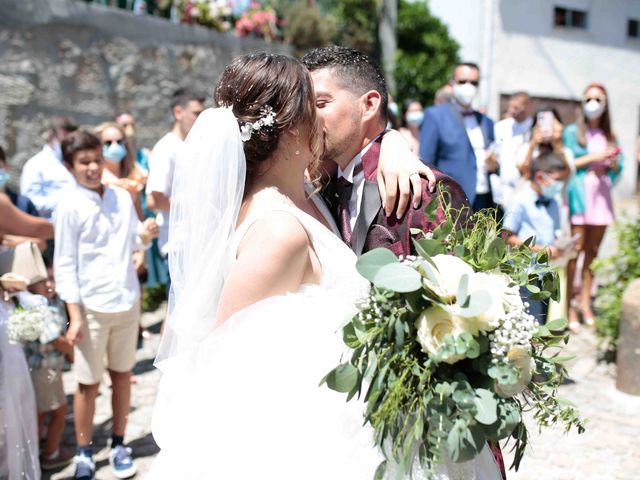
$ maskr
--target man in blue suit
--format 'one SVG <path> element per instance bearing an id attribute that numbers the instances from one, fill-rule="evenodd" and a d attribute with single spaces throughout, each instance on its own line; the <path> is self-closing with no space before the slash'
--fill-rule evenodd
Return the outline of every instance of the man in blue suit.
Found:
<path id="1" fill-rule="evenodd" d="M 489 174 L 498 172 L 498 166 L 488 149 L 494 140 L 494 122 L 485 115 L 472 109 L 471 104 L 477 92 L 480 76 L 479 66 L 472 63 L 459 63 L 454 68 L 452 80 L 453 96 L 450 102 L 426 108 L 420 136 L 420 156 L 427 165 L 433 166 L 454 178 L 463 188 L 475 211 L 494 206 L 489 179 Z"/>

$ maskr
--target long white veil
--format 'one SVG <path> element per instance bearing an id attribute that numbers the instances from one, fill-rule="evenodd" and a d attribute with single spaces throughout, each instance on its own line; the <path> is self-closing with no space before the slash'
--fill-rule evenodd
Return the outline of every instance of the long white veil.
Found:
<path id="1" fill-rule="evenodd" d="M 208 108 L 199 115 L 186 140 L 186 147 L 176 163 L 172 191 L 169 231 L 169 265 L 171 280 L 167 320 L 155 365 L 164 372 L 170 359 L 193 351 L 199 342 L 212 332 L 220 294 L 225 274 L 226 244 L 234 230 L 243 196 L 246 172 L 246 163 L 238 123 L 230 108 Z"/>

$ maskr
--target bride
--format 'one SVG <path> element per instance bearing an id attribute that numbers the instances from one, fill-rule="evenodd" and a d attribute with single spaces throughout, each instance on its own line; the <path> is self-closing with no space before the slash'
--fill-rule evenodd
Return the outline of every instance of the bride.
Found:
<path id="1" fill-rule="evenodd" d="M 189 134 L 185 159 L 176 166 L 170 225 L 172 287 L 168 318 L 157 363 L 163 373 L 153 418 L 153 433 L 161 451 L 150 472 L 150 479 L 273 479 L 372 480 L 382 457 L 373 444 L 372 430 L 363 425 L 363 405 L 318 384 L 344 353 L 339 327 L 369 286 L 355 269 L 356 256 L 340 239 L 336 225 L 313 184 L 305 184 L 305 170 L 312 179 L 318 178 L 318 159 L 323 148 L 323 125 L 316 115 L 313 87 L 307 69 L 293 57 L 269 54 L 242 55 L 225 69 L 214 95 L 219 108 L 203 111 Z M 441 465 L 437 478 L 499 479 L 496 467 L 485 448 L 482 459 L 462 465 Z"/>

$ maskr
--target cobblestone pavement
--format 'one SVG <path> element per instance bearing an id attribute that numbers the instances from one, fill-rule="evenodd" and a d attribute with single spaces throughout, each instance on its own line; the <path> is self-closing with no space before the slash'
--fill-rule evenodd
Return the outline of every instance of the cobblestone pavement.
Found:
<path id="1" fill-rule="evenodd" d="M 530 418 L 527 422 L 531 435 L 530 446 L 518 472 L 509 471 L 508 480 L 625 480 L 640 479 L 640 449 L 637 444 L 640 433 L 640 398 L 625 394 L 615 389 L 615 366 L 597 361 L 597 343 L 593 332 L 584 331 L 572 337 L 566 349 L 567 353 L 577 357 L 569 363 L 569 373 L 573 383 L 561 387 L 560 395 L 575 404 L 584 418 L 588 419 L 586 432 L 580 435 L 573 431 L 566 435 L 561 427 L 549 428 L 540 434 Z M 507 466 L 511 463 L 511 455 L 505 450 Z"/>
<path id="2" fill-rule="evenodd" d="M 531 438 L 530 446 L 518 472 L 508 471 L 508 480 L 640 480 L 640 448 L 637 443 L 640 436 L 640 398 L 624 394 L 615 389 L 615 365 L 598 362 L 597 341 L 592 331 L 584 331 L 572 337 L 566 349 L 567 354 L 577 356 L 568 364 L 572 383 L 561 387 L 560 395 L 574 403 L 588 420 L 587 431 L 580 436 L 575 432 L 565 434 L 561 428 L 546 429 L 541 435 L 528 418 Z M 158 449 L 151 435 L 150 421 L 160 374 L 153 366 L 153 359 L 160 340 L 159 329 L 165 311 L 161 309 L 156 312 L 144 314 L 142 322 L 149 334 L 138 351 L 135 372 L 138 381 L 132 387 L 132 408 L 127 427 L 125 440 L 133 449 L 139 469 L 138 478 L 144 477 Z M 110 435 L 110 389 L 102 384 L 96 407 L 94 443 L 95 458 L 98 466 L 97 480 L 113 480 L 108 463 L 108 446 Z M 74 446 L 71 408 L 63 443 L 70 448 Z M 56 480 L 72 478 L 74 467 L 70 467 L 42 478 Z M 65 373 L 65 389 L 70 402 L 75 386 L 72 372 Z M 601 253 L 610 252 L 615 247 L 611 239 L 605 239 Z M 637 203 L 630 202 L 628 211 L 637 216 Z M 505 450 L 507 466 L 512 463 L 508 445 Z"/>

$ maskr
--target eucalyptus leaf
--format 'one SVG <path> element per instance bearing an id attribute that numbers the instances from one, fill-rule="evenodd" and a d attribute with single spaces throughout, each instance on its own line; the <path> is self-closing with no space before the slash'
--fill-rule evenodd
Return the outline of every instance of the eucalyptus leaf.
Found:
<path id="1" fill-rule="evenodd" d="M 428 239 L 423 239 L 413 241 L 417 253 L 421 256 L 426 259 L 435 255 L 445 253 L 446 250 L 444 246 L 441 241 L 434 239 Z"/>
<path id="2" fill-rule="evenodd" d="M 514 400 L 507 400 L 500 407 L 501 414 L 500 415 L 500 426 L 497 432 L 497 439 L 500 440 L 506 438 L 511 434 L 521 421 L 521 417 L 519 412 L 519 408 Z"/>
<path id="3" fill-rule="evenodd" d="M 351 348 L 355 348 L 360 345 L 360 341 L 356 333 L 355 329 L 354 324 L 350 322 L 343 327 L 343 340 L 346 345 Z"/>
<path id="4" fill-rule="evenodd" d="M 452 460 L 456 462 L 461 462 L 471 460 L 477 455 L 484 446 L 485 438 L 484 434 L 481 428 L 476 425 L 470 426 L 466 426 L 465 422 L 461 420 L 457 420 L 453 428 L 451 429 L 447 438 L 447 448 Z"/>
<path id="5" fill-rule="evenodd" d="M 468 306 L 468 293 L 469 275 L 465 273 L 460 279 L 456 297 L 456 303 L 463 307 Z"/>
<path id="6" fill-rule="evenodd" d="M 476 389 L 474 402 L 477 410 L 475 417 L 477 421 L 485 425 L 491 425 L 497 421 L 497 412 L 498 404 L 497 400 L 492 392 L 485 389 Z"/>
<path id="7" fill-rule="evenodd" d="M 378 362 L 376 352 L 373 350 L 369 352 L 368 360 L 368 364 L 364 374 L 364 380 L 370 381 L 375 373 L 378 365 Z"/>
<path id="8" fill-rule="evenodd" d="M 468 318 L 477 316 L 489 310 L 492 304 L 492 298 L 488 291 L 482 290 L 477 290 L 469 294 L 467 301 L 463 307 L 462 305 L 459 311 L 461 316 Z"/>
<path id="9" fill-rule="evenodd" d="M 375 472 L 374 476 L 374 480 L 383 480 L 385 477 L 387 464 L 387 460 L 384 460 L 384 461 L 380 463 Z"/>
<path id="10" fill-rule="evenodd" d="M 457 390 L 453 393 L 452 398 L 456 403 L 461 410 L 467 410 L 471 409 L 474 405 L 474 396 L 472 392 L 467 390 Z"/>
<path id="11" fill-rule="evenodd" d="M 398 264 L 399 262 L 398 258 L 389 250 L 384 248 L 377 248 L 364 254 L 359 257 L 356 263 L 356 268 L 363 277 L 373 283 L 376 275 L 382 267 L 391 264 Z"/>
<path id="12" fill-rule="evenodd" d="M 550 321 L 545 324 L 548 330 L 553 331 L 563 331 L 567 326 L 567 321 L 568 320 L 560 318 L 562 319 L 557 319 Z"/>
<path id="13" fill-rule="evenodd" d="M 537 285 L 529 284 L 527 286 L 526 284 L 526 289 L 530 291 L 531 293 L 536 294 L 540 293 L 540 289 Z"/>
<path id="14" fill-rule="evenodd" d="M 474 339 L 473 339 L 468 343 L 466 351 L 466 357 L 470 359 L 475 359 L 476 357 L 477 359 L 480 354 L 480 344 Z"/>
<path id="15" fill-rule="evenodd" d="M 544 325 L 540 325 L 538 328 L 538 329 L 535 334 L 536 336 L 541 337 L 547 337 L 552 336 L 552 335 L 549 329 Z"/>
<path id="16" fill-rule="evenodd" d="M 395 346 L 397 351 L 398 351 L 403 347 L 405 340 L 405 336 L 404 323 L 400 321 L 396 321 L 395 328 Z"/>
<path id="17" fill-rule="evenodd" d="M 379 268 L 375 274 L 372 280 L 376 287 L 401 293 L 413 292 L 421 288 L 422 284 L 422 280 L 420 274 L 414 269 L 407 265 L 403 265 L 398 263 L 389 263 Z"/>
<path id="18" fill-rule="evenodd" d="M 491 243 L 488 248 L 488 255 L 494 258 L 499 261 L 503 259 L 506 252 L 506 246 L 503 240 L 499 237 L 494 239 Z"/>
<path id="19" fill-rule="evenodd" d="M 358 382 L 359 373 L 355 366 L 349 363 L 345 363 L 340 365 L 330 372 L 325 378 L 328 387 L 338 392 L 346 393 L 355 388 Z"/>

